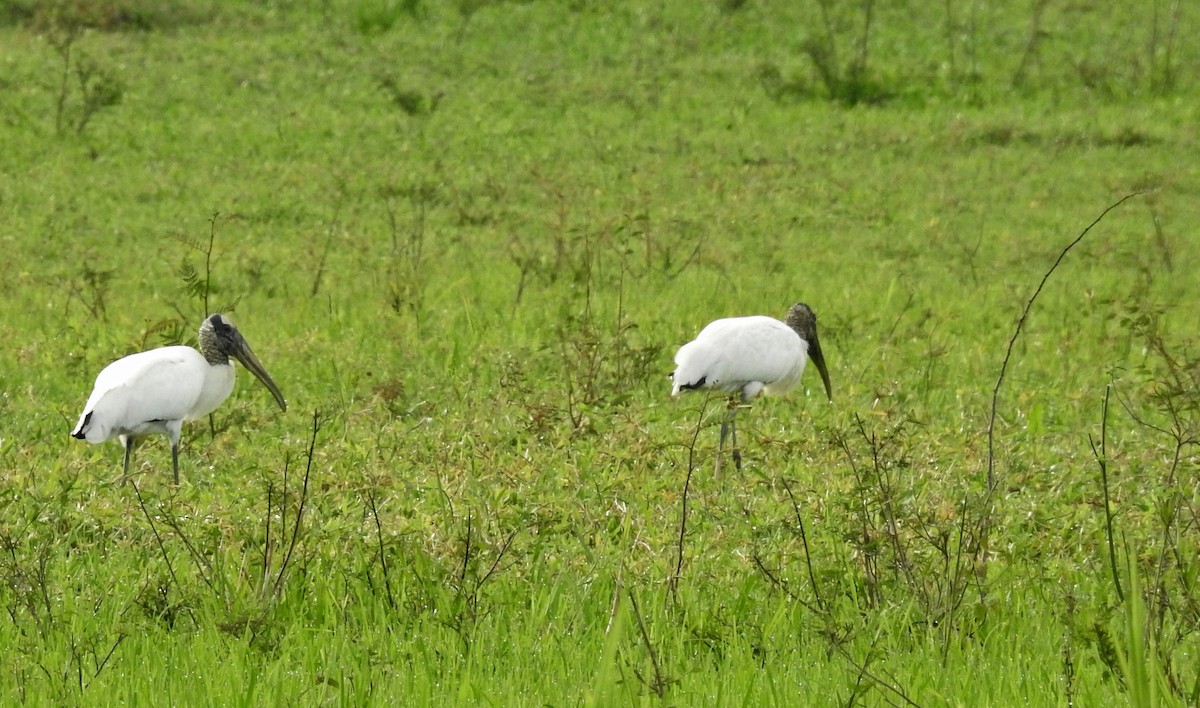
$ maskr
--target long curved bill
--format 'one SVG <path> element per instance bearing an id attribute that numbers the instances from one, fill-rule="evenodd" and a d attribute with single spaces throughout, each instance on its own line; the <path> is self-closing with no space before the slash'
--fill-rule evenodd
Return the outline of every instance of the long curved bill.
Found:
<path id="1" fill-rule="evenodd" d="M 286 412 L 287 404 L 280 390 L 251 349 L 243 337 L 238 333 L 235 351 L 231 353 L 249 371 L 271 392 L 281 409 Z"/>
<path id="2" fill-rule="evenodd" d="M 814 331 L 810 344 L 808 355 L 811 360 L 816 366 L 820 374 L 829 400 L 832 401 L 832 396 L 831 383 L 821 348 Z"/>

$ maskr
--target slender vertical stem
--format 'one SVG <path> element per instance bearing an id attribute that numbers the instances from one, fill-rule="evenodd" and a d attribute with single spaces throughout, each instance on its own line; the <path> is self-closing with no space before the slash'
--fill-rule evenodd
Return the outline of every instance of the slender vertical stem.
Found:
<path id="1" fill-rule="evenodd" d="M 1146 192 L 1136 191 L 1124 196 L 1104 209 L 1077 237 L 1062 250 L 1054 263 L 1048 270 L 1026 304 L 1008 343 L 1005 355 L 991 396 L 991 408 L 987 430 L 987 488 L 981 514 L 978 557 L 978 577 L 986 579 L 986 571 L 988 562 L 992 509 L 998 484 L 995 473 L 994 435 L 1000 389 L 1016 342 L 1028 317 L 1034 303 L 1051 276 L 1055 272 L 1066 256 L 1107 214 L 1128 200 Z"/>
<path id="2" fill-rule="evenodd" d="M 676 595 L 679 580 L 681 576 L 684 559 L 684 546 L 686 534 L 688 506 L 688 497 L 693 474 L 695 467 L 695 448 L 702 425 L 709 398 L 706 397 L 698 418 L 689 448 L 688 461 L 688 469 L 682 494 L 680 523 L 677 544 L 677 560 L 675 570 L 669 581 L 669 588 L 673 597 Z"/>
<path id="3" fill-rule="evenodd" d="M 1106 439 L 1108 410 L 1112 384 L 1106 386 L 1102 410 L 1101 433 L 1100 445 L 1098 450 L 1090 434 L 1089 441 L 1099 467 L 1104 498 L 1107 542 L 1109 553 L 1110 566 L 1116 591 L 1119 601 L 1124 602 L 1124 594 L 1121 586 L 1116 556 L 1112 513 L 1110 501 L 1110 492 L 1107 471 Z"/>
<path id="4" fill-rule="evenodd" d="M 800 535 L 805 554 L 806 563 L 808 574 L 818 606 L 823 610 L 824 608 L 824 603 L 821 596 L 813 568 L 811 554 L 799 506 L 786 480 L 782 480 L 783 486 L 792 504 L 798 525 Z"/>

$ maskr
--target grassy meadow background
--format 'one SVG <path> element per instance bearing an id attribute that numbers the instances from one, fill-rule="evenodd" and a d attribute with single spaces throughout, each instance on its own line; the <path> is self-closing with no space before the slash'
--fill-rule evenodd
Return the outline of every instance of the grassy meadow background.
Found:
<path id="1" fill-rule="evenodd" d="M 0 701 L 37 704 L 952 705 L 1176 705 L 1200 700 L 1200 351 L 1200 41 L 1200 5 L 1187 2 L 780 2 L 768 0 L 222 2 L 199 0 L 1 0 L 0 13 L 0 527 Z M 129 352 L 193 339 L 205 311 L 229 312 L 290 400 L 285 414 L 244 370 L 234 395 L 211 418 L 185 427 L 178 489 L 161 436 L 139 447 L 135 483 L 119 485 L 120 445 L 89 446 L 67 437 L 102 366 Z M 723 402 L 700 395 L 669 398 L 673 351 L 717 316 L 784 313 L 798 299 L 815 309 L 835 395 L 828 404 L 813 371 L 789 397 L 758 401 L 740 417 L 745 470 L 712 471 Z M 1086 233 L 1046 280 L 1006 358 L 1024 308 L 1063 250 L 1113 203 L 1136 192 Z"/>

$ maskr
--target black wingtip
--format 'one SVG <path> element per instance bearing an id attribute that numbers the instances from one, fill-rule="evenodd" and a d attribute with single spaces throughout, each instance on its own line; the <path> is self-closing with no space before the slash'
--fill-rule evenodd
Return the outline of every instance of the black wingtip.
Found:
<path id="1" fill-rule="evenodd" d="M 92 416 L 92 412 L 88 412 L 81 423 L 76 430 L 70 433 L 71 437 L 82 440 L 86 438 L 86 433 L 85 431 L 89 424 Z"/>

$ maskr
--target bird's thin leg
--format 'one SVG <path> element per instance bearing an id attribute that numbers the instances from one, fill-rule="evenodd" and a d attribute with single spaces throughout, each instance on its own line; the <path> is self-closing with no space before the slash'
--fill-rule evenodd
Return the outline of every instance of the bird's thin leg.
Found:
<path id="1" fill-rule="evenodd" d="M 132 456 L 132 452 L 135 444 L 135 437 L 131 435 L 126 435 L 123 440 L 125 450 L 124 453 L 123 474 L 118 478 L 113 480 L 110 484 L 116 484 L 119 480 L 122 484 L 126 483 L 129 477 L 129 468 Z"/>
<path id="2" fill-rule="evenodd" d="M 178 454 L 178 443 L 173 441 L 171 446 L 174 478 L 175 485 L 179 484 Z"/>
<path id="3" fill-rule="evenodd" d="M 735 463 L 735 466 L 740 474 L 742 470 L 741 461 L 741 455 L 737 440 L 735 417 L 741 402 L 737 399 L 732 399 L 729 404 L 728 419 L 732 441 L 732 457 Z"/>
<path id="4" fill-rule="evenodd" d="M 742 470 L 741 459 L 741 455 L 737 440 L 735 416 L 737 408 L 732 408 L 729 416 L 732 442 L 732 456 L 737 470 L 740 474 Z"/>
<path id="5" fill-rule="evenodd" d="M 720 434 L 720 438 L 715 469 L 715 474 L 719 476 L 726 437 L 732 435 L 733 450 L 732 454 L 737 470 L 741 472 L 741 464 L 740 451 L 737 446 L 735 418 L 738 406 L 738 401 L 734 399 L 729 402 L 726 414 L 722 422 Z"/>
<path id="6" fill-rule="evenodd" d="M 714 476 L 718 477 L 720 476 L 723 453 L 724 446 L 728 430 L 729 420 L 728 414 L 723 419 L 721 425 L 718 450 L 715 463 Z"/>

